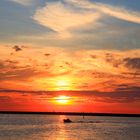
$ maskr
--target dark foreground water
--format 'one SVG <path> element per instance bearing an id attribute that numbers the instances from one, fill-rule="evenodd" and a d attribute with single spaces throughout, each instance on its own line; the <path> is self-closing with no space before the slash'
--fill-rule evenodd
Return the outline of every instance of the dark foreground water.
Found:
<path id="1" fill-rule="evenodd" d="M 0 114 L 0 140 L 140 140 L 140 118 L 132 118 L 110 117 L 87 117 L 87 116 L 83 118 L 82 116 L 69 116 L 73 122 L 73 123 L 68 124 L 64 124 L 62 120 L 68 116 L 50 115 L 24 115 Z"/>

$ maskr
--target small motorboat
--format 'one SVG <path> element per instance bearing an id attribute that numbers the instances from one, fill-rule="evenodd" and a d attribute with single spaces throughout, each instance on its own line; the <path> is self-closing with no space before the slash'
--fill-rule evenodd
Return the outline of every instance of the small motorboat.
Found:
<path id="1" fill-rule="evenodd" d="M 72 122 L 68 117 L 67 119 L 63 119 L 63 122 L 66 123 L 71 123 Z"/>

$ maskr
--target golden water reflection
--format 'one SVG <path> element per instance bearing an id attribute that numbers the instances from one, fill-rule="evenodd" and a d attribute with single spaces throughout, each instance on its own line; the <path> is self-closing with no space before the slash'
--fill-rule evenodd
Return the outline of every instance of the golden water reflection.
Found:
<path id="1" fill-rule="evenodd" d="M 58 121 L 63 123 L 59 123 L 58 127 L 59 129 L 59 131 L 56 139 L 59 140 L 67 140 L 68 139 L 68 135 L 66 130 L 66 126 L 63 122 L 63 118 L 64 119 L 67 117 L 64 115 L 60 115 L 59 119 L 60 120 Z"/>

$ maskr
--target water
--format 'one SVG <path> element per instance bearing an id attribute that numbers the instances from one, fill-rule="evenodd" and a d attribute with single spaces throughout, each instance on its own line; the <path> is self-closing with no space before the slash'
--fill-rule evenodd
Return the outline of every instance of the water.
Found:
<path id="1" fill-rule="evenodd" d="M 0 140 L 140 140 L 140 118 L 132 118 L 110 117 L 97 117 L 94 116 L 90 117 L 85 116 L 84 120 L 82 116 L 76 116 L 44 115 L 28 115 L 8 114 L 0 114 Z M 69 124 L 63 124 L 63 119 L 67 117 L 68 117 L 74 122 Z"/>

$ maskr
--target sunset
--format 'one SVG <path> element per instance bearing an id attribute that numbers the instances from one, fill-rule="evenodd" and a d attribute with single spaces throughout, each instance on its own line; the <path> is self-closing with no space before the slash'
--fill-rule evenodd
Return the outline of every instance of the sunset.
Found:
<path id="1" fill-rule="evenodd" d="M 61 95 L 57 97 L 55 98 L 54 98 L 56 103 L 63 105 L 63 104 L 66 105 L 70 103 L 71 101 L 70 97 Z"/>
<path id="2" fill-rule="evenodd" d="M 126 115 L 131 116 L 140 115 L 140 0 L 81 0 L 0 0 L 0 112 L 3 113 L 27 113 L 53 113 L 48 120 L 40 118 L 39 122 L 46 121 L 51 122 L 51 119 L 54 119 L 52 124 L 58 120 L 72 122 L 76 123 L 79 128 L 84 129 L 81 125 L 81 118 L 74 118 L 74 116 L 69 117 L 67 113 L 76 115 L 87 116 L 88 123 L 93 121 L 95 114 L 104 115 L 116 115 L 120 114 L 124 117 Z M 51 137 L 42 132 L 39 136 L 48 140 L 62 139 L 67 140 L 89 139 L 87 130 L 83 130 L 84 136 L 79 137 L 68 132 L 68 136 L 63 132 L 55 130 L 55 134 Z M 92 135 L 94 140 L 114 140 L 105 135 L 110 132 L 104 132 L 101 138 L 99 133 Z M 11 129 L 4 133 L 0 126 L 0 139 L 9 139 L 8 133 Z M 121 140 L 134 138 L 134 140 L 138 140 L 137 134 L 135 136 L 119 137 L 119 132 L 116 138 Z M 66 127 L 62 125 L 58 125 L 57 129 Z M 11 138 L 17 140 L 18 138 L 12 135 Z M 95 118 L 96 122 L 100 122 L 100 119 Z M 34 139 L 41 140 L 35 135 Z M 58 115 L 54 120 L 55 112 Z M 28 139 L 33 139 L 31 135 L 29 138 L 27 134 Z M 138 126 L 130 126 L 132 129 Z M 20 136 L 22 140 L 27 138 Z M 32 122 L 35 115 L 29 122 Z M 0 116 L 0 119 L 6 117 Z M 25 120 L 29 117 L 24 117 Z M 62 137 L 57 135 L 62 134 Z M 109 135 L 114 137 L 114 134 Z M 114 132 L 117 131 L 115 127 Z M 67 116 L 61 116 L 62 114 Z M 17 118 L 12 116 L 11 118 Z"/>

